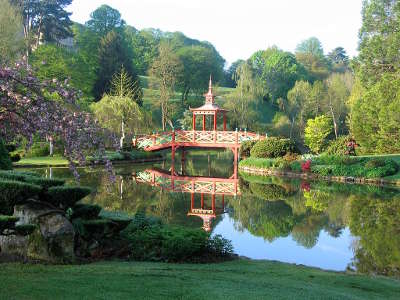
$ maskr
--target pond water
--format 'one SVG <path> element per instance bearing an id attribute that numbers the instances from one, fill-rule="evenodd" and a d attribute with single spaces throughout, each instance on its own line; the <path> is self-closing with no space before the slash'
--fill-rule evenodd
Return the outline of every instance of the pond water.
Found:
<path id="1" fill-rule="evenodd" d="M 79 169 L 82 184 L 94 187 L 98 191 L 84 200 L 88 202 L 98 204 L 107 210 L 120 212 L 124 214 L 132 215 L 139 211 L 159 217 L 167 223 L 203 229 L 231 240 L 237 254 L 255 259 L 267 259 L 306 265 L 340 271 L 350 268 L 358 271 L 397 275 L 400 269 L 400 193 L 399 189 L 290 179 L 234 174 L 233 158 L 229 151 L 192 151 L 186 153 L 183 164 L 180 155 L 176 157 L 174 166 L 169 160 L 157 163 L 136 165 L 115 165 L 116 181 L 111 183 L 108 175 L 102 167 Z M 43 168 L 35 170 L 46 176 L 61 177 L 73 182 L 73 178 L 68 168 Z"/>

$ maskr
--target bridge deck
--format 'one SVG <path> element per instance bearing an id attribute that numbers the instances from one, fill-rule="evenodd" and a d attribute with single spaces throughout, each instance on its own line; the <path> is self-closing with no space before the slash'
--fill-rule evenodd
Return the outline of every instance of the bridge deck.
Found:
<path id="1" fill-rule="evenodd" d="M 175 130 L 177 131 L 172 131 L 137 137 L 133 141 L 134 146 L 135 146 L 146 151 L 154 151 L 168 148 L 181 147 L 218 148 L 238 148 L 243 141 L 254 140 L 262 140 L 264 137 L 257 134 L 245 131 L 195 131 Z"/>

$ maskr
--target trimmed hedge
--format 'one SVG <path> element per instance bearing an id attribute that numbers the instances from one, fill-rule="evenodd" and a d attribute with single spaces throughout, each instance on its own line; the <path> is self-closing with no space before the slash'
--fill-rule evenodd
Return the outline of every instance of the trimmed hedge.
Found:
<path id="1" fill-rule="evenodd" d="M 50 187 L 55 186 L 59 186 L 63 185 L 66 181 L 59 179 L 52 179 L 41 177 L 37 174 L 32 172 L 20 172 L 9 170 L 11 171 L 0 171 L 0 179 L 19 181 L 28 183 L 41 186 L 44 190 L 46 190 Z"/>
<path id="2" fill-rule="evenodd" d="M 252 148 L 250 152 L 251 157 L 258 158 L 274 158 L 281 157 L 289 153 L 298 153 L 298 149 L 297 149 L 295 144 L 292 140 L 288 139 L 284 139 L 273 137 L 271 137 L 266 139 L 258 141 Z"/>
<path id="3" fill-rule="evenodd" d="M 99 215 L 102 209 L 99 205 L 95 205 L 78 203 L 74 205 L 72 209 L 73 211 L 71 218 L 73 219 L 77 218 L 81 218 L 87 220 L 96 219 Z"/>
<path id="4" fill-rule="evenodd" d="M 40 193 L 42 189 L 40 186 L 22 182 L 9 180 L 4 180 L 0 179 L 0 214 L 12 214 L 15 205 L 20 203 L 25 200 L 35 197 Z"/>
<path id="5" fill-rule="evenodd" d="M 11 216 L 0 215 L 0 234 L 6 229 L 12 228 L 14 227 L 16 222 L 19 220 L 17 217 Z"/>
<path id="6" fill-rule="evenodd" d="M 46 194 L 46 200 L 56 206 L 61 206 L 67 208 L 72 207 L 79 201 L 91 193 L 92 189 L 88 187 L 78 186 L 54 186 L 49 188 Z"/>

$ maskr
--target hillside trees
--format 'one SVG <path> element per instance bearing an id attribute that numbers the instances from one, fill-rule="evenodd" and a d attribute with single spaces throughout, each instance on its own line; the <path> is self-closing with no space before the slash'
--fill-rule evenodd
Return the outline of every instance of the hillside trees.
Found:
<path id="1" fill-rule="evenodd" d="M 133 68 L 130 54 L 126 44 L 122 35 L 115 31 L 111 31 L 101 39 L 98 51 L 98 60 L 99 66 L 96 73 L 97 78 L 93 90 L 94 95 L 96 99 L 100 99 L 104 93 L 109 91 L 113 74 L 119 71 L 123 65 L 128 74 L 132 77 L 133 81 L 140 81 Z"/>
<path id="2" fill-rule="evenodd" d="M 176 52 L 184 67 L 180 77 L 178 80 L 178 87 L 182 94 L 182 102 L 188 98 L 189 92 L 200 93 L 207 89 L 209 75 L 211 73 L 215 81 L 219 81 L 222 77 L 223 73 L 223 67 L 224 61 L 220 60 L 210 48 L 199 46 L 194 46 L 190 47 L 185 47 L 181 48 Z"/>
<path id="3" fill-rule="evenodd" d="M 400 130 L 400 108 L 399 101 L 400 84 L 399 80 L 400 68 L 399 62 L 400 36 L 398 29 L 400 25 L 400 3 L 396 1 L 376 0 L 365 0 L 363 4 L 362 16 L 363 22 L 360 32 L 360 53 L 355 65 L 357 81 L 357 92 L 352 93 L 350 124 L 352 133 L 365 152 L 386 153 L 400 152 L 399 136 Z"/>
<path id="4" fill-rule="evenodd" d="M 57 41 L 68 37 L 72 37 L 72 33 L 70 27 L 72 23 L 69 17 L 71 14 L 64 9 L 73 2 L 70 0 L 13 0 L 10 2 L 20 9 L 23 17 L 23 30 L 27 48 L 27 54 L 29 55 L 33 47 L 38 47 L 41 41 Z"/>
<path id="5" fill-rule="evenodd" d="M 111 30 L 122 29 L 125 23 L 125 21 L 121 19 L 121 15 L 118 10 L 114 9 L 107 5 L 102 5 L 90 14 L 91 19 L 86 22 L 86 26 L 90 29 L 97 34 L 102 37 L 108 34 Z"/>
<path id="6" fill-rule="evenodd" d="M 183 70 L 183 66 L 177 55 L 173 51 L 171 46 L 168 43 L 164 42 L 160 44 L 158 52 L 160 53 L 151 66 L 149 73 L 152 83 L 152 84 L 157 86 L 160 92 L 160 100 L 162 119 L 162 128 L 164 132 L 166 128 L 167 121 L 171 121 L 171 108 L 169 102 L 170 98 L 174 95 L 174 89 L 178 78 Z"/>
<path id="7" fill-rule="evenodd" d="M 0 0 L 0 8 L 1 6 L 0 15 L 0 65 L 8 63 L 13 60 L 22 49 L 23 45 L 23 38 L 20 33 L 21 29 L 22 17 L 19 12 L 15 7 L 10 4 L 8 0 Z"/>

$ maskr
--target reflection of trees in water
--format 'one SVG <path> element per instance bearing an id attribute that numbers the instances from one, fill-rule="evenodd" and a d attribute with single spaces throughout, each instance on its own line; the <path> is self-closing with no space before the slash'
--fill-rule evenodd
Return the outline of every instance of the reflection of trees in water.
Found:
<path id="1" fill-rule="evenodd" d="M 340 237 L 345 226 L 349 226 L 352 235 L 356 236 L 352 245 L 355 255 L 353 265 L 361 272 L 370 272 L 379 274 L 400 275 L 400 194 L 398 189 L 383 188 L 370 186 L 350 185 L 322 182 L 314 182 L 307 185 L 308 189 L 303 191 L 298 188 L 296 193 L 288 192 L 289 188 L 272 179 L 266 179 L 264 184 L 257 178 L 246 178 L 251 182 L 241 181 L 242 196 L 239 201 L 229 202 L 233 209 L 230 216 L 236 221 L 236 227 L 249 230 L 252 234 L 263 237 L 267 240 L 271 241 L 278 237 L 284 237 L 291 233 L 293 240 L 307 248 L 312 248 L 317 243 L 320 232 L 324 230 L 333 237 Z"/>
<path id="2" fill-rule="evenodd" d="M 400 196 L 395 196 L 390 199 L 378 199 L 374 197 L 367 197 L 352 197 L 351 201 L 350 218 L 350 229 L 353 234 L 358 236 L 357 242 L 353 244 L 355 255 L 353 264 L 359 272 L 367 273 L 371 273 L 400 276 Z"/>

